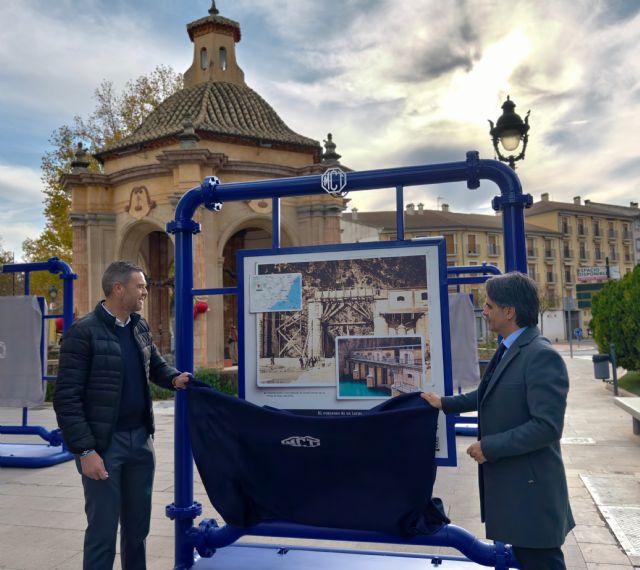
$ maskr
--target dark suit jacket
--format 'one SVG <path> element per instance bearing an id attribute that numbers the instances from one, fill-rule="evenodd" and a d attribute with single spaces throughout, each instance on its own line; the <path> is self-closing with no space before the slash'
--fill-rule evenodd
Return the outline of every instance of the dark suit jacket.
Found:
<path id="1" fill-rule="evenodd" d="M 443 410 L 446 414 L 477 410 L 481 447 L 487 462 L 479 466 L 481 511 L 488 538 L 522 547 L 549 548 L 560 546 L 574 523 L 569 503 L 566 479 L 560 448 L 569 383 L 567 370 L 561 357 L 535 327 L 530 327 L 522 333 L 505 354 L 488 381 L 479 402 L 477 390 L 463 395 L 443 398 Z"/>

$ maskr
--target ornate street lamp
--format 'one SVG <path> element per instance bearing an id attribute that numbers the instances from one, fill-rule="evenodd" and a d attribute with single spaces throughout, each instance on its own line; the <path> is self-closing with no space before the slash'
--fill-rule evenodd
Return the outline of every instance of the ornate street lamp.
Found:
<path id="1" fill-rule="evenodd" d="M 515 162 L 524 158 L 528 140 L 528 135 L 529 127 L 528 120 L 530 111 L 528 111 L 524 121 L 521 118 L 514 110 L 516 106 L 514 102 L 507 96 L 506 100 L 502 105 L 503 114 L 498 119 L 496 125 L 490 119 L 489 122 L 491 127 L 490 132 L 495 152 L 499 160 L 504 162 L 508 162 L 510 167 L 515 170 Z M 500 142 L 502 146 L 507 152 L 512 153 L 517 150 L 522 140 L 522 151 L 516 156 L 511 154 L 506 158 L 500 151 L 498 143 Z"/>
<path id="2" fill-rule="evenodd" d="M 58 294 L 58 290 L 55 285 L 53 285 L 49 288 L 48 292 L 50 300 L 49 308 L 50 310 L 54 310 L 56 306 L 56 299 Z"/>

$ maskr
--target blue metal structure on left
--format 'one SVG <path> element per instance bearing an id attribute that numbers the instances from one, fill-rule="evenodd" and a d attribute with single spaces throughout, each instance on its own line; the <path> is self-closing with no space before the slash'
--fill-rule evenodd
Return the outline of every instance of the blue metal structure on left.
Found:
<path id="1" fill-rule="evenodd" d="M 0 434 L 11 435 L 37 435 L 47 443 L 42 444 L 30 443 L 0 443 L 0 467 L 12 467 L 35 468 L 46 467 L 70 460 L 74 457 L 66 448 L 63 441 L 60 428 L 49 430 L 41 426 L 28 426 L 28 408 L 22 408 L 22 425 L 16 426 L 0 425 Z M 30 275 L 34 272 L 47 271 L 52 274 L 57 274 L 63 283 L 63 314 L 56 314 L 46 315 L 43 309 L 43 323 L 49 319 L 63 318 L 63 331 L 66 332 L 73 320 L 73 282 L 77 277 L 66 263 L 54 257 L 45 262 L 9 264 L 0 265 L 0 273 L 24 273 L 24 295 L 30 295 Z M 46 349 L 43 335 L 40 348 L 42 360 L 43 381 L 54 381 L 55 377 L 46 375 Z M 41 309 L 44 300 L 39 298 Z"/>
<path id="2" fill-rule="evenodd" d="M 193 568 L 226 568 L 225 563 L 209 565 L 193 553 L 195 548 L 201 557 L 211 557 L 217 549 L 231 544 L 244 535 L 334 540 L 412 545 L 452 546 L 468 557 L 455 560 L 503 569 L 518 567 L 510 548 L 500 543 L 486 544 L 460 527 L 447 525 L 434 535 L 415 537 L 411 539 L 371 532 L 306 527 L 285 522 L 264 523 L 248 529 L 236 528 L 228 525 L 219 529 L 214 520 L 204 520 L 196 529 L 192 521 L 202 513 L 202 505 L 193 500 L 193 462 L 188 433 L 187 402 L 185 393 L 177 392 L 175 404 L 174 477 L 175 501 L 165 509 L 167 516 L 175 521 L 175 570 Z M 241 183 L 223 184 L 215 177 L 207 177 L 201 185 L 185 193 L 177 205 L 175 219 L 167 225 L 167 231 L 175 235 L 176 366 L 181 371 L 194 372 L 192 299 L 197 295 L 241 294 L 240 287 L 194 289 L 193 268 L 193 235 L 199 233 L 201 227 L 193 218 L 197 208 L 202 205 L 210 211 L 219 211 L 226 201 L 269 199 L 273 200 L 273 249 L 276 254 L 279 248 L 279 198 L 319 194 L 323 194 L 322 175 Z M 494 160 L 480 160 L 477 151 L 470 151 L 462 162 L 358 172 L 341 173 L 346 184 L 340 186 L 341 191 L 348 192 L 395 187 L 397 211 L 397 240 L 404 240 L 403 189 L 407 186 L 466 181 L 468 189 L 478 189 L 481 179 L 493 181 L 500 188 L 500 194 L 491 201 L 494 209 L 502 212 L 505 251 L 504 258 L 506 272 L 515 270 L 527 273 L 524 225 L 524 208 L 532 204 L 532 196 L 523 194 L 518 177 L 509 167 Z M 446 558 L 421 554 L 386 552 L 384 556 L 394 555 L 430 559 L 434 565 L 441 565 Z M 332 568 L 331 561 L 322 566 L 316 559 L 314 568 Z M 381 554 L 362 550 L 363 555 Z M 486 279 L 485 275 L 465 279 Z M 248 567 L 230 564 L 229 568 Z M 281 549 L 278 554 L 285 554 L 288 548 Z M 323 549 L 305 548 L 310 551 Z"/>

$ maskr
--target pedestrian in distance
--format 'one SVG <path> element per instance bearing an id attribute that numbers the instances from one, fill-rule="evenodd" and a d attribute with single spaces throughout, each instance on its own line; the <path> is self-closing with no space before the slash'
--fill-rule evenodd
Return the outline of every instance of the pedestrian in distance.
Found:
<path id="1" fill-rule="evenodd" d="M 503 339 L 489 364 L 477 389 L 462 395 L 441 397 L 431 392 L 423 393 L 422 398 L 447 414 L 478 411 L 478 440 L 467 448 L 468 455 L 478 463 L 481 510 L 487 538 L 511 544 L 522 570 L 565 570 L 565 565 L 561 547 L 569 531 L 575 526 L 569 502 L 566 477 L 560 447 L 569 383 L 566 367 L 561 357 L 538 331 L 539 297 L 535 282 L 523 273 L 513 272 L 490 278 L 486 283 L 487 299 L 482 313 L 491 330 Z"/>
<path id="2" fill-rule="evenodd" d="M 154 423 L 149 381 L 169 390 L 184 389 L 189 381 L 190 374 L 180 372 L 166 363 L 154 345 L 148 324 L 139 314 L 148 293 L 143 269 L 129 262 L 117 261 L 108 266 L 102 277 L 102 286 L 105 296 L 90 313 L 74 322 L 62 339 L 54 402 L 54 407 L 66 446 L 76 457 L 76 464 L 83 483 L 87 524 L 84 540 L 83 570 L 112 570 L 115 557 L 117 529 L 120 522 L 122 570 L 146 570 L 145 542 L 150 526 L 152 488 L 155 468 L 155 455 L 152 442 Z"/>

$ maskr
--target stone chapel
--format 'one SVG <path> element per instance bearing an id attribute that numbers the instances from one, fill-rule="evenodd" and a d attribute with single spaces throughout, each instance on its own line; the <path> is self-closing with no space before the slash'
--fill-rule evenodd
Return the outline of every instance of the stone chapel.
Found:
<path id="1" fill-rule="evenodd" d="M 155 342 L 164 355 L 172 351 L 173 237 L 164 231 L 183 192 L 200 185 L 205 176 L 215 175 L 224 183 L 318 174 L 340 162 L 329 134 L 324 152 L 319 142 L 291 130 L 268 103 L 246 83 L 236 59 L 235 44 L 241 40 L 240 23 L 220 16 L 214 0 L 207 16 L 187 24 L 187 32 L 193 44 L 193 63 L 184 75 L 184 88 L 165 100 L 129 137 L 99 151 L 95 156 L 103 166 L 100 173 L 89 172 L 85 153 L 80 146 L 70 173 L 61 180 L 72 193 L 71 220 L 73 231 L 73 270 L 79 275 L 75 285 L 75 310 L 81 315 L 91 310 L 102 297 L 101 275 L 109 263 L 118 259 L 131 260 L 145 269 L 150 286 L 144 314 L 151 326 Z M 203 230 L 194 237 L 194 282 L 196 288 L 236 286 L 235 252 L 240 249 L 271 247 L 271 200 L 229 202 L 216 214 L 200 208 L 196 218 Z M 340 243 L 340 218 L 346 200 L 328 195 L 281 200 L 281 246 L 290 246 Z M 236 297 L 229 295 L 196 300 L 194 349 L 196 366 L 215 367 L 224 364 L 226 341 L 237 322 Z"/>

